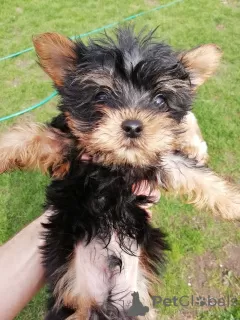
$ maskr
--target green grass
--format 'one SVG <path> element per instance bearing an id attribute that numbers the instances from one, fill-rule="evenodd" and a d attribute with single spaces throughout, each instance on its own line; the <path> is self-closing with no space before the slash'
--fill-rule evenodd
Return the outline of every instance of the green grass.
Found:
<path id="1" fill-rule="evenodd" d="M 204 135 L 209 145 L 210 165 L 213 169 L 227 177 L 232 177 L 236 182 L 240 183 L 240 150 L 239 146 L 240 126 L 240 97 L 239 92 L 240 70 L 239 59 L 240 37 L 240 9 L 239 0 L 187 0 L 183 2 L 139 18 L 134 21 L 138 30 L 144 25 L 152 29 L 159 25 L 157 35 L 178 49 L 187 49 L 203 43 L 216 43 L 223 49 L 224 57 L 217 76 L 200 89 L 195 105 L 195 111 Z M 171 197 L 162 195 L 161 203 L 154 209 L 154 222 L 167 232 L 172 249 L 169 253 L 169 261 L 160 286 L 156 290 L 156 294 L 165 297 L 198 295 L 239 296 L 239 273 L 233 263 L 228 251 L 229 246 L 239 245 L 239 224 L 215 219 L 205 212 L 199 212 Z M 143 0 L 128 1 L 122 0 L 118 2 L 110 0 L 66 1 L 28 1 L 20 0 L 6 1 L 1 2 L 0 39 L 0 48 L 1 56 L 32 46 L 31 41 L 32 35 L 48 31 L 57 31 L 69 36 L 80 34 L 119 20 L 134 13 L 138 13 L 169 1 Z M 44 189 L 49 180 L 38 173 L 14 172 L 0 176 L 0 243 L 5 242 L 25 225 L 41 213 L 44 200 Z M 11 60 L 1 62 L 0 117 L 20 110 L 41 100 L 52 92 L 50 81 L 35 63 L 36 58 L 33 51 Z M 239 307 L 212 307 L 208 309 L 196 307 L 165 307 L 161 305 L 159 319 L 238 320 L 240 316 Z M 57 98 L 54 98 L 50 103 L 20 118 L 5 122 L 1 124 L 2 131 L 13 123 L 29 118 L 39 121 L 48 121 L 56 112 Z M 41 318 L 44 312 L 45 293 L 44 289 L 22 312 L 16 319 L 23 320 L 33 320 Z M 224 284 L 225 271 L 230 272 L 232 280 Z"/>

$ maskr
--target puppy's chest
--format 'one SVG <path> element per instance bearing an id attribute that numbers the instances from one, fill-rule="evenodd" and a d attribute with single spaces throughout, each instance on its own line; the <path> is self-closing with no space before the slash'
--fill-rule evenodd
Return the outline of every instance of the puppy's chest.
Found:
<path id="1" fill-rule="evenodd" d="M 141 217 L 141 222 L 145 223 L 145 216 L 143 210 L 138 209 L 141 199 L 133 193 L 133 186 L 142 180 L 148 178 L 141 173 L 140 177 L 134 172 L 128 170 L 120 169 L 116 170 L 91 164 L 82 164 L 71 168 L 69 175 L 62 180 L 56 180 L 52 182 L 47 191 L 47 206 L 53 206 L 55 211 L 57 211 L 59 216 L 65 216 L 65 219 L 69 221 L 70 225 L 77 221 L 83 224 L 103 226 L 106 225 L 116 223 L 119 228 L 125 223 L 129 222 L 138 224 L 137 219 Z"/>
<path id="2" fill-rule="evenodd" d="M 151 185 L 156 179 L 156 170 L 152 169 L 148 170 L 127 168 L 114 168 L 91 164 L 79 163 L 77 165 L 73 163 L 69 173 L 63 180 L 57 180 L 52 182 L 49 189 L 56 190 L 55 195 L 64 196 L 64 198 L 74 199 L 78 203 L 91 203 L 99 206 L 98 209 L 108 208 L 117 206 L 124 203 L 134 203 L 136 197 L 133 192 L 134 186 L 135 186 L 143 181 L 147 182 Z"/>

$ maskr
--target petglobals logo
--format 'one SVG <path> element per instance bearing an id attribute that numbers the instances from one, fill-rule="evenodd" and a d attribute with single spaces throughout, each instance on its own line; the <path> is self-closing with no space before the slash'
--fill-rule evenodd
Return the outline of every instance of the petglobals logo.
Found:
<path id="1" fill-rule="evenodd" d="M 153 296 L 152 299 L 153 303 L 153 307 L 156 308 L 161 305 L 165 306 L 163 307 L 168 307 L 172 306 L 177 307 L 187 307 L 191 306 L 204 307 L 215 307 L 215 306 L 219 307 L 240 306 L 240 300 L 237 299 L 237 297 L 225 296 L 227 297 L 213 297 L 209 295 L 207 296 L 195 296 L 191 295 L 193 296 L 182 296 L 178 297 L 178 296 L 169 297 Z"/>
<path id="2" fill-rule="evenodd" d="M 209 295 L 207 296 L 195 296 L 178 296 L 168 297 L 156 296 L 152 296 L 152 305 L 155 309 L 162 305 L 162 306 L 167 307 L 174 307 L 178 308 L 194 306 L 201 307 L 221 307 L 240 306 L 240 301 L 235 297 L 228 296 L 224 297 L 213 297 Z M 139 316 L 144 316 L 150 311 L 148 306 L 144 306 L 140 299 L 138 292 L 132 292 L 132 303 L 130 307 L 126 310 L 127 315 L 132 317 Z"/>

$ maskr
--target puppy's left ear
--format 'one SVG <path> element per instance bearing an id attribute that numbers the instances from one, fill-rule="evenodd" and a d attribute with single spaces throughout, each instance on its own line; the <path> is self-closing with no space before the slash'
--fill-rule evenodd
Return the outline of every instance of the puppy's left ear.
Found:
<path id="1" fill-rule="evenodd" d="M 66 74 L 72 71 L 76 68 L 76 63 L 77 57 L 75 49 L 76 45 L 74 42 L 64 36 L 57 33 L 45 33 L 34 37 L 33 42 L 35 49 L 39 59 L 39 62 L 44 71 L 47 73 L 57 86 L 63 86 Z"/>
<path id="2" fill-rule="evenodd" d="M 222 52 L 219 47 L 213 44 L 207 44 L 198 47 L 186 52 L 182 52 L 179 56 L 179 59 L 188 71 L 190 75 L 191 82 L 194 88 L 196 88 L 202 84 L 210 77 L 213 75 L 219 65 L 222 54 Z"/>

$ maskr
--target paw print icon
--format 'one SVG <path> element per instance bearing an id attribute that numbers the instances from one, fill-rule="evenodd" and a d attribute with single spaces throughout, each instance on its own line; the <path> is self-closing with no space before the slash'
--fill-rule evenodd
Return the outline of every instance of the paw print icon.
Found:
<path id="1" fill-rule="evenodd" d="M 199 296 L 197 297 L 196 297 L 195 301 L 196 305 L 203 307 L 201 306 L 207 306 L 207 302 L 205 297 Z"/>

